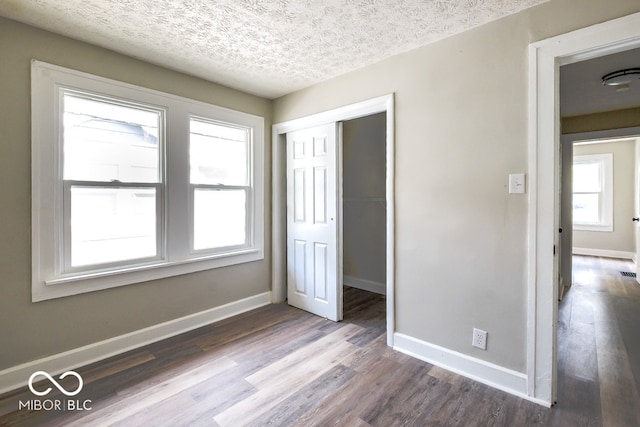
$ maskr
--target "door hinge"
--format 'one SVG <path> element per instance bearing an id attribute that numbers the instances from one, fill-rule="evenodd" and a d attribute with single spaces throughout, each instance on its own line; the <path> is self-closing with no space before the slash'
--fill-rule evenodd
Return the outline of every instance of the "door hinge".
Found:
<path id="1" fill-rule="evenodd" d="M 553 245 L 553 255 L 557 254 L 556 253 L 556 245 Z"/>

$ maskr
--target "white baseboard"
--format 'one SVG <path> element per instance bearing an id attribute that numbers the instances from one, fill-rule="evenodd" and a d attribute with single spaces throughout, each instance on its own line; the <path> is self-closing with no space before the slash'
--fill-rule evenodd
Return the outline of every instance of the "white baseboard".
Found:
<path id="1" fill-rule="evenodd" d="M 414 338 L 400 333 L 394 333 L 394 349 L 429 363 L 503 391 L 548 407 L 548 403 L 539 400 L 527 395 L 527 374 L 515 371 L 469 356 L 435 345 Z"/>
<path id="2" fill-rule="evenodd" d="M 266 305 L 271 304 L 271 291 L 260 294 L 200 312 L 189 315 L 102 341 L 19 365 L 0 371 L 0 394 L 17 389 L 26 385 L 31 374 L 37 371 L 42 370 L 54 375 L 99 361 L 121 353 L 189 331 Z"/>
<path id="3" fill-rule="evenodd" d="M 621 251 L 598 249 L 573 247 L 572 253 L 576 255 L 601 256 L 602 257 L 617 258 L 634 260 L 637 255 L 633 252 Z"/>
<path id="4" fill-rule="evenodd" d="M 384 295 L 386 294 L 386 284 L 377 282 L 345 275 L 343 278 L 343 283 L 344 285 L 372 292 Z"/>

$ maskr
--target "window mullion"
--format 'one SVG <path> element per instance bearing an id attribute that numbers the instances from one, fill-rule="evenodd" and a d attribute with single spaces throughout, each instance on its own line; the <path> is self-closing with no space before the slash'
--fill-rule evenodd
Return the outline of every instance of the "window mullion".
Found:
<path id="1" fill-rule="evenodd" d="M 166 133 L 167 141 L 164 154 L 165 158 L 166 196 L 165 204 L 166 226 L 166 256 L 168 261 L 175 261 L 188 259 L 190 255 L 190 238 L 189 215 L 191 199 L 189 183 L 189 149 L 187 144 L 189 132 L 189 117 L 187 109 L 175 105 L 168 118 Z"/>

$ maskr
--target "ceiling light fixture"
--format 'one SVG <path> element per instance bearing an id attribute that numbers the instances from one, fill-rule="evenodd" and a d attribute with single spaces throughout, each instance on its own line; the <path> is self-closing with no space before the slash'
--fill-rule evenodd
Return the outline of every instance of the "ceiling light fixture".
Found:
<path id="1" fill-rule="evenodd" d="M 640 68 L 631 68 L 612 72 L 607 74 L 602 77 L 602 84 L 606 86 L 613 86 L 628 85 L 634 80 L 640 79 Z"/>
<path id="2" fill-rule="evenodd" d="M 630 84 L 622 84 L 615 87 L 615 91 L 619 93 L 620 92 L 624 92 L 629 90 L 630 88 Z"/>

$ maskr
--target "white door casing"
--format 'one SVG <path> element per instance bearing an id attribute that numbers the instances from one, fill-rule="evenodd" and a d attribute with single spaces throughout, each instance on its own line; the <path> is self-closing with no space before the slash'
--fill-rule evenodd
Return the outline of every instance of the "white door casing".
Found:
<path id="1" fill-rule="evenodd" d="M 556 384 L 553 372 L 556 368 L 557 292 L 557 277 L 552 250 L 557 230 L 556 220 L 558 211 L 557 194 L 557 154 L 560 136 L 558 108 L 559 90 L 559 66 L 633 48 L 640 46 L 640 12 L 530 44 L 529 55 L 529 162 L 530 187 L 529 198 L 528 275 L 528 331 L 527 356 L 528 398 L 548 407 L 555 402 Z"/>
<path id="2" fill-rule="evenodd" d="M 287 204 L 287 279 L 288 289 L 287 296 L 289 304 L 334 321 L 342 320 L 342 275 L 340 249 L 340 190 L 338 175 L 339 143 L 340 139 L 338 122 L 288 133 L 286 138 Z"/>
<path id="3" fill-rule="evenodd" d="M 287 273 L 286 186 L 286 133 L 327 123 L 344 121 L 382 112 L 386 113 L 386 234 L 386 265 L 387 269 L 386 284 L 386 310 L 387 346 L 394 346 L 395 320 L 395 186 L 394 182 L 395 170 L 395 111 L 393 93 L 347 105 L 300 118 L 274 124 L 272 128 L 272 282 L 272 302 L 276 303 L 285 301 L 287 293 Z"/>
<path id="4" fill-rule="evenodd" d="M 640 206 L 640 138 L 637 138 L 634 143 L 635 147 L 634 179 L 634 193 L 635 197 L 634 210 L 634 215 L 633 219 L 635 227 L 635 259 L 634 259 L 636 266 L 636 281 L 640 284 Z"/>

